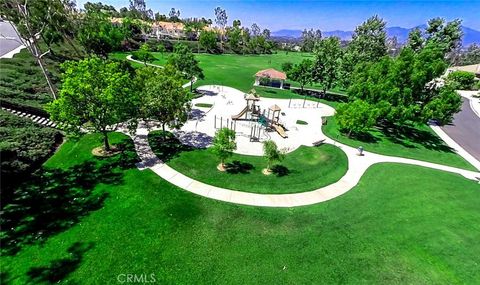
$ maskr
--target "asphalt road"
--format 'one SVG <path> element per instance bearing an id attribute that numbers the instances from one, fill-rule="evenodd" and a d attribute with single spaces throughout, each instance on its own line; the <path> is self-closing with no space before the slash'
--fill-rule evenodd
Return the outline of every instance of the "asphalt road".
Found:
<path id="1" fill-rule="evenodd" d="M 472 110 L 468 99 L 463 98 L 462 110 L 459 113 L 455 114 L 452 124 L 441 127 L 449 136 L 475 158 L 480 161 L 480 119 Z"/>
<path id="2" fill-rule="evenodd" d="M 18 41 L 18 37 L 11 25 L 8 22 L 0 21 L 0 56 L 2 56 L 20 46 L 22 44 Z"/>

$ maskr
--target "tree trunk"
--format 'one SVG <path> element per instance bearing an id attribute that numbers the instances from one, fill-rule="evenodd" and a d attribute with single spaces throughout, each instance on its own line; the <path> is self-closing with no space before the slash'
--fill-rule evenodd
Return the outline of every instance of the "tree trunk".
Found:
<path id="1" fill-rule="evenodd" d="M 111 150 L 108 138 L 108 132 L 104 131 L 103 133 L 102 131 L 104 138 L 104 149 L 107 153 L 108 152 Z"/>
<path id="2" fill-rule="evenodd" d="M 162 123 L 162 133 L 163 139 L 165 142 L 167 135 L 166 137 L 165 123 Z"/>
<path id="3" fill-rule="evenodd" d="M 193 92 L 193 79 L 189 82 L 191 83 L 190 86 L 190 92 Z"/>
<path id="4" fill-rule="evenodd" d="M 44 65 L 43 60 L 37 55 L 38 56 L 33 55 L 36 57 L 37 62 L 39 65 L 46 80 L 49 88 L 54 100 L 57 100 L 55 88 L 50 78 Z M 33 45 L 35 45 L 34 43 Z"/>
<path id="5" fill-rule="evenodd" d="M 34 33 L 30 29 L 30 27 L 27 23 L 26 26 L 28 32 L 27 39 L 21 40 L 22 42 L 34 57 L 39 65 L 46 80 L 53 98 L 56 101 L 56 92 L 54 86 L 49 77 L 41 56 L 42 54 L 40 48 L 38 47 Z M 10 22 L 11 26 L 15 31 L 15 32 L 20 39 L 22 39 L 22 36 L 14 24 Z M 28 19 L 22 11 L 23 11 L 18 3 L 18 8 L 20 12 L 27 22 L 28 24 Z"/>

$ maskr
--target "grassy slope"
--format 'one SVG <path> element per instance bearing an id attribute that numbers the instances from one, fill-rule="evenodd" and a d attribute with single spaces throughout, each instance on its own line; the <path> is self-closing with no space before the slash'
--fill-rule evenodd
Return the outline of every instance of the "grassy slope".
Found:
<path id="1" fill-rule="evenodd" d="M 1 99 L 15 104 L 24 105 L 40 109 L 47 103 L 53 99 L 45 79 L 38 65 L 27 49 L 23 49 L 20 53 L 15 55 L 12 59 L 0 59 L 0 94 L 3 94 Z M 52 46 L 54 54 L 49 54 L 44 57 L 44 60 L 50 73 L 53 81 L 58 87 L 60 83 L 59 76 L 60 69 L 59 65 L 66 60 L 77 60 L 79 57 L 70 45 L 64 44 Z M 81 51 L 81 47 L 77 46 L 77 49 Z M 46 50 L 46 47 L 42 46 L 43 50 Z"/>
<path id="2" fill-rule="evenodd" d="M 190 177 L 208 184 L 230 189 L 258 193 L 275 193 L 279 194 L 301 192 L 312 190 L 337 182 L 346 173 L 348 163 L 346 155 L 337 147 L 330 145 L 324 145 L 319 147 L 309 147 L 303 146 L 288 154 L 283 162 L 274 169 L 275 174 L 268 176 L 263 175 L 261 171 L 266 167 L 266 161 L 264 157 L 234 154 L 227 162 L 230 170 L 226 172 L 220 172 L 216 168 L 219 162 L 210 149 L 195 150 L 181 152 L 168 160 L 168 164 L 175 169 Z M 160 158 L 165 159 L 162 154 L 165 150 L 162 146 L 160 132 L 153 132 L 149 137 L 151 146 Z"/>
<path id="3" fill-rule="evenodd" d="M 323 127 L 323 131 L 327 136 L 340 142 L 355 147 L 363 146 L 365 150 L 381 154 L 410 158 L 462 168 L 470 170 L 476 170 L 473 166 L 447 146 L 427 125 L 418 125 L 405 135 L 396 131 L 390 134 L 387 132 L 383 132 L 377 129 L 370 132 L 371 136 L 368 140 L 360 140 L 348 137 L 340 133 L 335 118 L 328 118 L 328 124 Z"/>
<path id="4" fill-rule="evenodd" d="M 110 193 L 102 209 L 92 212 L 71 228 L 50 238 L 44 244 L 27 246 L 14 257 L 1 256 L 2 282 L 16 284 L 33 283 L 26 273 L 35 268 L 46 277 L 56 276 L 76 284 L 113 284 L 120 273 L 154 274 L 160 284 L 232 284 L 240 282 L 251 284 L 372 283 L 405 284 L 472 284 L 479 280 L 480 246 L 478 242 L 479 222 L 480 186 L 457 175 L 413 166 L 385 164 L 370 168 L 355 189 L 334 200 L 313 206 L 289 209 L 244 207 L 210 200 L 185 192 L 164 181 L 150 171 L 124 170 L 116 186 L 102 184 L 96 185 L 96 190 Z M 78 142 L 67 142 L 47 164 L 51 167 L 59 165 L 66 167 L 82 162 L 94 160 L 87 151 L 99 143 L 98 138 L 87 137 Z M 74 256 L 66 251 L 75 244 Z"/>

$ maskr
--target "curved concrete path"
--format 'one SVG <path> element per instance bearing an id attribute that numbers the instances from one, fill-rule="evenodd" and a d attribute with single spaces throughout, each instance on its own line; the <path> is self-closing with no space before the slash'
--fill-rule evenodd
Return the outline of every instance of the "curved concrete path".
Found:
<path id="1" fill-rule="evenodd" d="M 181 86 L 184 88 L 190 87 L 190 85 L 195 83 L 197 80 L 197 78 L 195 76 L 190 82 L 186 83 L 183 85 Z M 141 61 L 133 59 L 131 54 L 126 57 L 127 60 L 138 63 L 144 65 L 145 65 L 145 63 Z M 146 65 L 153 67 L 160 68 L 164 68 L 163 66 L 150 63 L 146 63 Z"/>
<path id="2" fill-rule="evenodd" d="M 208 198 L 238 204 L 254 206 L 277 207 L 294 207 L 314 204 L 330 200 L 347 192 L 355 186 L 368 168 L 374 164 L 388 162 L 416 165 L 458 174 L 463 176 L 468 179 L 475 180 L 480 180 L 480 173 L 432 163 L 410 159 L 388 156 L 367 152 L 362 156 L 357 156 L 358 150 L 351 147 L 337 142 L 329 138 L 325 139 L 325 143 L 332 144 L 340 148 L 346 153 L 348 160 L 348 171 L 340 180 L 330 185 L 314 190 L 300 193 L 284 194 L 259 194 L 232 190 L 218 187 L 206 184 L 188 177 L 172 168 L 160 160 L 151 149 L 148 140 L 148 133 L 152 130 L 151 126 L 141 123 L 134 134 L 125 133 L 132 137 L 137 152 L 141 162 L 137 164 L 139 169 L 150 169 L 158 175 L 169 182 L 185 190 Z"/>

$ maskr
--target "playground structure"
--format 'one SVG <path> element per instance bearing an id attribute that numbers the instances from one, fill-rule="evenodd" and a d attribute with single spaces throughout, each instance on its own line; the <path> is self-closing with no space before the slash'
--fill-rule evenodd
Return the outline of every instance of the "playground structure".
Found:
<path id="1" fill-rule="evenodd" d="M 260 106 L 256 105 L 255 102 L 257 102 L 261 99 L 256 95 L 254 88 L 252 91 L 244 97 L 247 103 L 247 104 L 244 109 L 241 110 L 239 114 L 235 115 L 232 115 L 232 120 L 241 120 L 243 116 L 245 120 L 251 120 L 259 117 L 260 111 Z"/>
<path id="2" fill-rule="evenodd" d="M 323 117 L 334 115 L 334 109 L 321 103 L 315 108 L 317 102 L 307 101 L 303 109 L 303 99 L 286 99 L 258 97 L 253 91 L 248 94 L 230 87 L 203 86 L 198 88 L 207 95 L 192 100 L 192 112 L 196 116 L 191 116 L 181 129 L 182 133 L 193 137 L 204 136 L 213 137 L 218 130 L 225 127 L 235 131 L 237 147 L 236 153 L 252 155 L 263 155 L 263 141 L 273 140 L 279 148 L 286 149 L 293 151 L 301 145 L 310 145 L 325 138 L 321 131 Z M 211 109 L 198 109 L 194 107 L 199 103 L 212 105 Z M 298 125 L 297 120 L 308 121 L 308 125 Z"/>
<path id="3" fill-rule="evenodd" d="M 281 108 L 276 104 L 269 107 L 267 113 L 265 109 L 261 112 L 260 106 L 255 103 L 261 100 L 256 94 L 254 88 L 250 93 L 245 95 L 244 97 L 246 101 L 247 105 L 236 115 L 231 116 L 232 121 L 241 120 L 247 120 L 256 122 L 260 124 L 257 132 L 257 126 L 253 125 L 251 128 L 250 136 L 251 141 L 259 141 L 260 139 L 259 133 L 261 128 L 264 127 L 265 131 L 274 130 L 283 138 L 288 138 L 285 127 L 279 123 L 280 119 Z M 228 124 L 228 118 L 227 120 L 227 126 Z M 215 122 L 216 125 L 216 119 Z"/>

